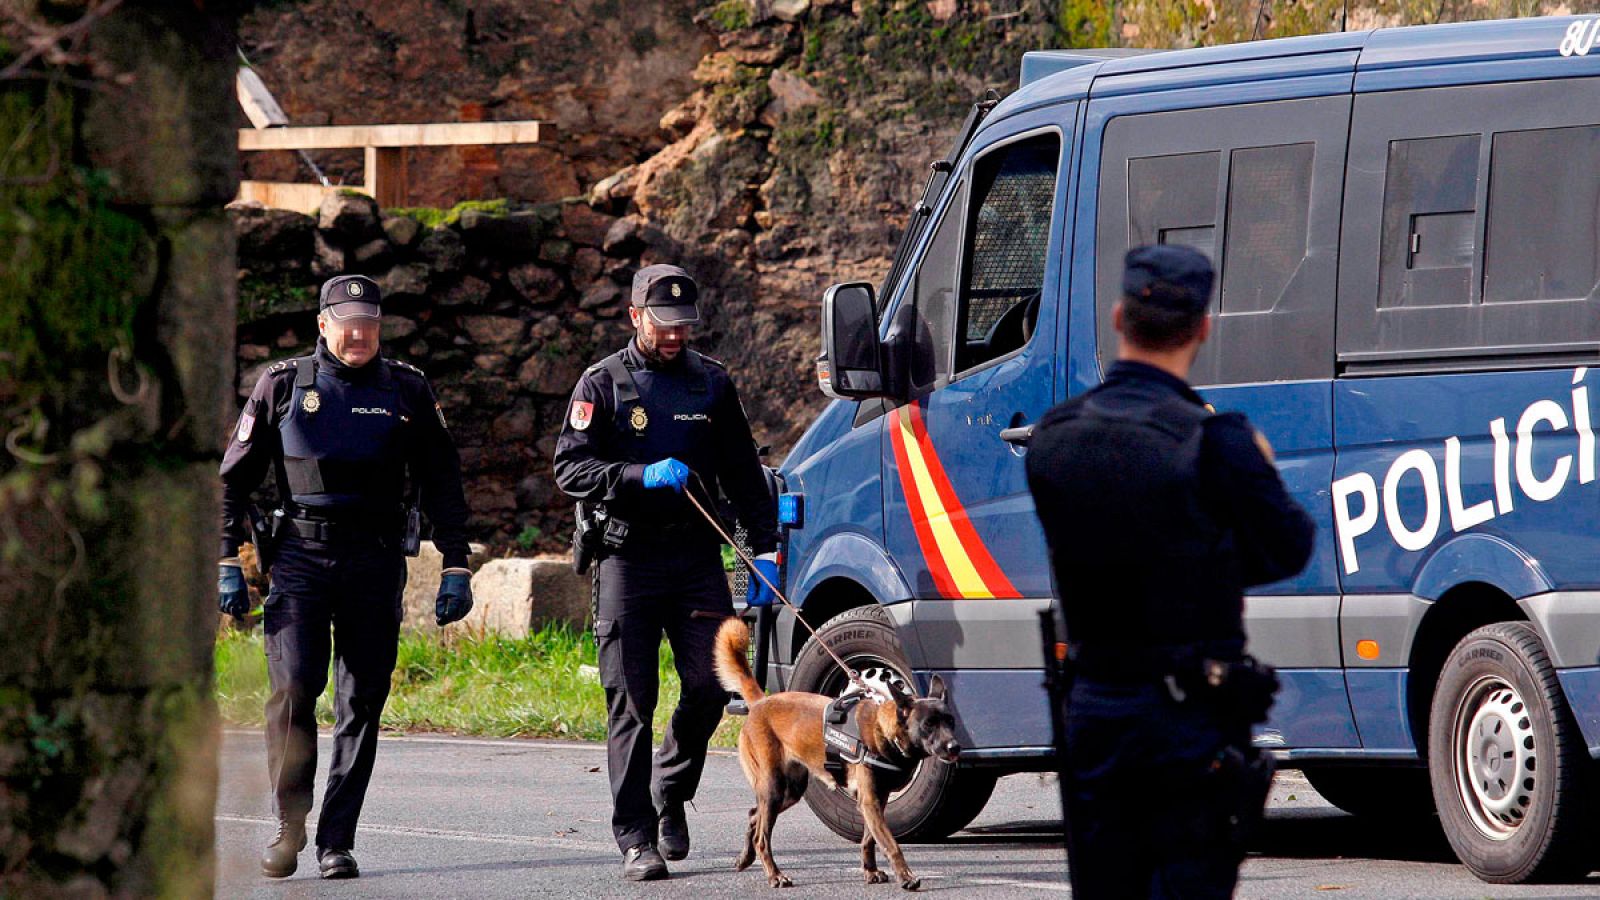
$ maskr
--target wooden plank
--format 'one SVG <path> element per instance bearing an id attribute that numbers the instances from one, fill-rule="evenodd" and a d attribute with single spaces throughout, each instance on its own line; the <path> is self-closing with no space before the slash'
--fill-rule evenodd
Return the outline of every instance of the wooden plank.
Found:
<path id="1" fill-rule="evenodd" d="M 267 128 L 261 130 L 241 129 L 239 133 L 239 149 L 244 151 L 342 149 L 374 147 L 412 147 L 507 144 L 530 144 L 553 139 L 553 127 L 548 123 L 533 121 L 487 122 Z"/>
<path id="2" fill-rule="evenodd" d="M 350 186 L 325 188 L 318 184 L 247 181 L 241 181 L 237 201 L 256 201 L 268 207 L 292 210 L 312 215 L 316 215 L 325 196 L 338 190 L 350 188 Z"/>
<path id="3" fill-rule="evenodd" d="M 365 151 L 365 163 L 364 178 L 367 192 L 376 199 L 380 207 L 408 206 L 408 174 L 405 148 L 367 147 Z"/>

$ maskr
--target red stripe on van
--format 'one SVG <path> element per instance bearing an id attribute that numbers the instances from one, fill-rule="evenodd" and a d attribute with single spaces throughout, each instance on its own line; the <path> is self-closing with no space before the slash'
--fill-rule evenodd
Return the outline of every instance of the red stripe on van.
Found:
<path id="1" fill-rule="evenodd" d="M 899 421 L 907 415 L 906 409 L 915 407 L 914 403 L 893 411 L 889 429 L 901 486 L 920 549 L 939 595 L 946 598 L 956 598 L 961 596 L 931 530 L 922 500 L 912 473 Z"/>
<path id="2" fill-rule="evenodd" d="M 934 447 L 919 406 L 913 403 L 906 406 L 913 433 L 916 437 L 943 507 L 948 514 L 954 528 L 975 569 L 990 592 L 997 598 L 1020 598 L 1020 593 L 1009 580 L 987 549 L 986 545 L 976 531 L 950 480 Z"/>

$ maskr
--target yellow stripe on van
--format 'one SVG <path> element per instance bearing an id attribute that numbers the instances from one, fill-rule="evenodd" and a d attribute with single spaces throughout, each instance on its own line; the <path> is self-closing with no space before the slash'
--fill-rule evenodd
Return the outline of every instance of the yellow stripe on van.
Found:
<path id="1" fill-rule="evenodd" d="M 903 408 L 896 416 L 911 471 L 921 497 L 923 511 L 948 570 L 963 598 L 991 598 L 995 596 L 981 578 L 944 509 L 932 476 L 922 455 L 920 444 L 911 427 L 907 413 Z"/>

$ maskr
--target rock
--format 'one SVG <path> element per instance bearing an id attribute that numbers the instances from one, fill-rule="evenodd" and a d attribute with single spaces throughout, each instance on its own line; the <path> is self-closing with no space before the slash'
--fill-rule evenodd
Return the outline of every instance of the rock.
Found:
<path id="1" fill-rule="evenodd" d="M 583 310 L 593 310 L 612 305 L 623 298 L 623 289 L 613 281 L 603 280 L 594 284 L 585 293 L 579 303 L 579 308 Z"/>
<path id="2" fill-rule="evenodd" d="M 541 261 L 556 264 L 565 264 L 571 257 L 575 247 L 571 241 L 563 240 L 549 240 L 541 243 L 539 248 L 538 257 Z"/>
<path id="3" fill-rule="evenodd" d="M 362 244 L 351 251 L 348 255 L 356 268 L 371 270 L 379 268 L 388 261 L 391 251 L 391 246 L 386 238 L 380 237 Z"/>
<path id="4" fill-rule="evenodd" d="M 957 15 L 960 11 L 960 5 L 958 0 L 928 0 L 926 6 L 931 17 L 939 22 L 945 22 Z"/>
<path id="5" fill-rule="evenodd" d="M 643 232 L 646 223 L 640 216 L 630 215 L 619 219 L 610 226 L 600 247 L 606 255 L 614 257 L 626 257 L 634 255 L 645 247 Z"/>
<path id="6" fill-rule="evenodd" d="M 728 33 L 720 36 L 719 43 L 740 65 L 762 67 L 775 65 L 798 49 L 797 32 L 792 25 L 778 24 L 771 26 Z"/>
<path id="7" fill-rule="evenodd" d="M 315 233 L 311 271 L 314 277 L 323 280 L 345 273 L 346 265 L 346 256 L 344 250 L 328 240 L 323 232 L 319 230 Z"/>
<path id="8" fill-rule="evenodd" d="M 300 345 L 301 341 L 297 333 L 292 329 L 287 329 L 275 340 L 274 344 L 277 348 L 284 349 L 288 349 L 296 347 Z"/>
<path id="9" fill-rule="evenodd" d="M 802 77 L 786 70 L 780 69 L 773 71 L 767 82 L 773 98 L 762 112 L 762 121 L 775 126 L 785 117 L 800 109 L 821 103 L 824 98 L 813 86 Z"/>
<path id="10" fill-rule="evenodd" d="M 505 444 L 526 445 L 534 439 L 537 428 L 537 417 L 530 404 L 525 402 L 497 417 L 489 430 L 494 442 Z"/>
<path id="11" fill-rule="evenodd" d="M 473 576 L 472 584 L 475 606 L 465 621 L 470 627 L 522 639 L 544 624 L 561 622 L 582 629 L 590 619 L 591 595 L 590 578 L 574 573 L 568 560 L 562 557 L 542 557 L 533 559 L 502 559 L 488 562 Z"/>
<path id="12" fill-rule="evenodd" d="M 345 242 L 353 244 L 364 241 L 376 236 L 381 232 L 378 205 L 372 197 L 350 190 L 339 190 L 328 194 L 320 205 L 318 226 L 322 231 L 336 235 Z"/>
<path id="13" fill-rule="evenodd" d="M 548 225 L 536 211 L 519 211 L 502 217 L 476 210 L 465 210 L 459 221 L 462 235 L 474 252 L 482 255 L 509 259 L 530 256 L 537 250 L 540 240 L 548 230 Z"/>
<path id="14" fill-rule="evenodd" d="M 519 367 L 517 379 L 522 386 L 537 394 L 565 397 L 569 395 L 577 381 L 587 366 L 584 361 L 569 353 L 557 352 L 551 353 L 542 348 Z"/>
<path id="15" fill-rule="evenodd" d="M 521 341 L 525 332 L 526 324 L 523 320 L 511 317 L 482 315 L 483 316 L 462 316 L 457 321 L 470 336 L 475 344 L 487 347 L 513 347 Z"/>
<path id="16" fill-rule="evenodd" d="M 786 22 L 796 22 L 809 10 L 811 5 L 810 0 L 766 0 L 772 16 Z"/>
<path id="17" fill-rule="evenodd" d="M 440 228 L 431 229 L 422 239 L 417 249 L 418 255 L 433 271 L 446 274 L 455 272 L 461 269 L 466 259 L 466 248 L 462 237 L 450 228 Z"/>
<path id="18" fill-rule="evenodd" d="M 592 247 L 584 247 L 575 252 L 572 264 L 572 274 L 575 283 L 591 281 L 600 276 L 603 270 L 605 261 L 600 251 Z"/>
<path id="19" fill-rule="evenodd" d="M 615 217 L 604 214 L 578 203 L 563 204 L 561 211 L 561 224 L 566 238 L 578 244 L 597 247 L 601 244 Z"/>
<path id="20" fill-rule="evenodd" d="M 633 194 L 635 186 L 634 179 L 638 169 L 637 165 L 630 165 L 595 183 L 587 198 L 587 202 L 592 206 L 606 206 L 612 203 L 626 200 Z"/>
<path id="21" fill-rule="evenodd" d="M 381 332 L 385 341 L 398 341 L 409 337 L 417 332 L 419 327 L 415 321 L 409 317 L 393 315 L 384 315 L 382 319 Z"/>
<path id="22" fill-rule="evenodd" d="M 253 362 L 264 360 L 270 356 L 270 348 L 263 345 L 253 344 L 240 344 L 238 348 L 238 360 Z"/>
<path id="23" fill-rule="evenodd" d="M 419 556 L 406 559 L 407 579 L 402 600 L 403 612 L 402 627 L 411 631 L 439 632 L 435 622 L 435 605 L 443 564 L 443 557 L 432 541 L 422 541 Z M 468 567 L 475 571 L 488 560 L 486 546 L 475 543 L 469 545 Z"/>
<path id="24" fill-rule="evenodd" d="M 510 357 L 500 353 L 485 353 L 473 356 L 473 367 L 481 372 L 498 373 L 505 372 L 509 367 L 511 361 Z M 497 418 L 496 422 L 501 421 Z"/>
<path id="25" fill-rule="evenodd" d="M 520 507 L 528 509 L 546 509 L 555 498 L 555 490 L 549 474 L 534 474 L 524 477 L 518 484 L 516 490 L 516 498 Z"/>
<path id="26" fill-rule="evenodd" d="M 562 323 L 561 318 L 553 314 L 547 316 L 533 326 L 531 336 L 535 341 L 542 342 L 554 338 L 562 332 Z"/>
<path id="27" fill-rule="evenodd" d="M 489 298 L 493 287 L 487 282 L 474 276 L 465 276 L 441 295 L 436 296 L 436 303 L 441 306 L 480 305 Z"/>
<path id="28" fill-rule="evenodd" d="M 675 140 L 681 139 L 690 133 L 699 120 L 700 114 L 699 104 L 686 102 L 677 106 L 665 113 L 659 121 L 659 127 L 670 135 Z"/>
<path id="29" fill-rule="evenodd" d="M 404 248 L 409 247 L 416 241 L 422 231 L 422 226 L 419 221 L 409 216 L 385 214 L 382 218 L 382 228 L 386 237 L 396 246 Z"/>
<path id="30" fill-rule="evenodd" d="M 721 52 L 706 55 L 698 64 L 693 74 L 694 81 L 705 87 L 730 84 L 737 80 L 740 67 L 738 62 L 730 53 Z"/>
<path id="31" fill-rule="evenodd" d="M 311 254 L 317 221 L 310 216 L 290 210 L 237 206 L 229 208 L 228 214 L 233 223 L 238 242 L 237 251 L 243 264 L 257 269 L 263 263 L 273 270 L 281 270 L 292 262 L 298 262 L 302 267 Z"/>
<path id="32" fill-rule="evenodd" d="M 417 263 L 410 263 L 396 266 L 375 278 L 385 301 L 403 297 L 425 297 L 427 293 L 429 270 L 427 266 Z"/>
<path id="33" fill-rule="evenodd" d="M 533 263 L 529 263 L 510 270 L 507 277 L 512 286 L 530 305 L 537 306 L 548 304 L 558 300 L 564 286 L 560 274 L 550 269 Z"/>

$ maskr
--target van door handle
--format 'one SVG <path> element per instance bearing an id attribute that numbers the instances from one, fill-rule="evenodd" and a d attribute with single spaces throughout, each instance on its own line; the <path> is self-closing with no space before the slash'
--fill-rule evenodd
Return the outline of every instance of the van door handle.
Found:
<path id="1" fill-rule="evenodd" d="M 1025 447 L 1029 444 L 1035 426 L 1030 424 L 1007 428 L 1000 431 L 998 436 L 1004 441 L 1017 447 Z"/>

